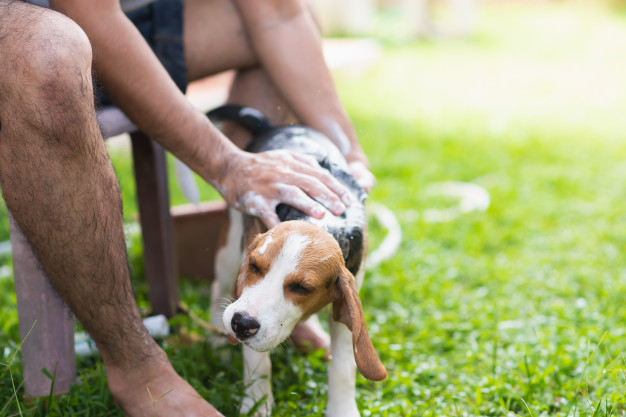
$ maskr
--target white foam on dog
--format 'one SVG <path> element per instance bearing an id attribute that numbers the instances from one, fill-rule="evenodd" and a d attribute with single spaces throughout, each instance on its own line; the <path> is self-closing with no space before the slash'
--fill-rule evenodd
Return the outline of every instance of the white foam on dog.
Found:
<path id="1" fill-rule="evenodd" d="M 264 254 L 267 249 L 269 245 L 272 241 L 273 239 L 271 234 L 269 234 L 266 238 L 263 244 L 259 250 L 257 251 L 261 254 Z"/>

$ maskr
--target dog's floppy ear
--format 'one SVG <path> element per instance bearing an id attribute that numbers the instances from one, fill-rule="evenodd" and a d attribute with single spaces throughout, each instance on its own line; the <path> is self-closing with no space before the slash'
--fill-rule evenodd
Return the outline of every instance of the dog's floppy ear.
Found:
<path id="1" fill-rule="evenodd" d="M 356 281 L 353 275 L 343 266 L 336 284 L 336 293 L 333 305 L 333 319 L 344 324 L 352 331 L 353 349 L 357 367 L 363 376 L 369 380 L 378 381 L 385 379 L 387 376 L 387 371 L 377 355 L 371 342 L 365 323 L 361 304 L 356 287 Z"/>

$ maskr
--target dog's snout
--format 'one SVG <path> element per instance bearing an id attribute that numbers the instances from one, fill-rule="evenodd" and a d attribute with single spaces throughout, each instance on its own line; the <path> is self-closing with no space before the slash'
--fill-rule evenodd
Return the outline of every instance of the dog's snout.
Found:
<path id="1" fill-rule="evenodd" d="M 240 340 L 244 340 L 256 334 L 261 326 L 259 322 L 255 319 L 248 316 L 247 314 L 235 313 L 231 321 L 231 327 L 233 331 Z"/>

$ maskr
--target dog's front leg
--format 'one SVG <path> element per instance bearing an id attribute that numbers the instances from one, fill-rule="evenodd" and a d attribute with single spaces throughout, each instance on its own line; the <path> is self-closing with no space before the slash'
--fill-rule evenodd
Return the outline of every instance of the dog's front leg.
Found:
<path id="1" fill-rule="evenodd" d="M 329 328 L 331 339 L 331 351 L 332 359 L 328 369 L 328 401 L 326 413 L 326 417 L 361 417 L 356 402 L 356 363 L 354 357 L 352 335 L 351 331 L 345 324 L 335 321 L 332 314 L 330 314 L 329 321 Z M 364 279 L 365 267 L 365 263 L 363 260 L 359 271 L 356 276 L 356 289 L 360 289 Z"/>
<path id="2" fill-rule="evenodd" d="M 345 325 L 334 320 L 331 313 L 329 321 L 329 327 L 331 338 L 331 348 L 332 360 L 328 369 L 328 400 L 326 412 L 326 417 L 356 417 L 360 416 L 355 398 L 356 392 L 355 384 L 356 382 L 356 364 L 354 358 L 352 339 L 352 334 L 349 328 Z"/>
<path id="3" fill-rule="evenodd" d="M 257 352 L 244 345 L 243 348 L 244 370 L 245 397 L 242 402 L 241 413 L 246 415 L 255 405 L 260 400 L 264 399 L 254 415 L 260 417 L 270 416 L 272 412 L 272 407 L 274 401 L 271 388 L 271 362 L 269 352 Z"/>

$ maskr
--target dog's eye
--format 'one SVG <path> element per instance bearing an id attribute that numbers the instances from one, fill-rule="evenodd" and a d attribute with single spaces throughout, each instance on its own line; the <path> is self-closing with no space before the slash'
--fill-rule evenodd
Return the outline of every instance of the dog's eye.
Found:
<path id="1" fill-rule="evenodd" d="M 250 263 L 249 265 L 249 269 L 252 273 L 256 274 L 260 274 L 261 273 L 260 268 L 255 264 L 257 263 Z"/>
<path id="2" fill-rule="evenodd" d="M 289 284 L 288 285 L 288 290 L 293 293 L 301 295 L 307 295 L 313 293 L 315 290 L 315 288 L 311 288 L 303 285 L 304 284 L 298 283 L 291 283 Z"/>

